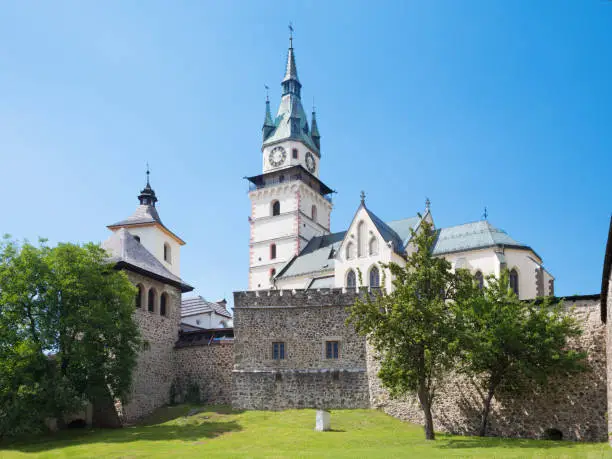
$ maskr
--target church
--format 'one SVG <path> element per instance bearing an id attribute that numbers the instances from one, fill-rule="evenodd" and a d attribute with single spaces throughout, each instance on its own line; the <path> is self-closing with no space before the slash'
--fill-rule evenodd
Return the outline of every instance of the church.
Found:
<path id="1" fill-rule="evenodd" d="M 483 285 L 487 276 L 492 274 L 498 276 L 503 269 L 509 269 L 511 286 L 521 299 L 554 295 L 554 277 L 544 268 L 542 258 L 528 245 L 518 242 L 486 219 L 444 228 L 436 228 L 429 199 L 420 213 L 410 212 L 408 218 L 385 222 L 366 206 L 364 192 L 353 219 L 345 231 L 331 232 L 332 189 L 320 179 L 322 163 L 321 138 L 314 108 L 310 119 L 305 113 L 301 100 L 302 85 L 298 77 L 293 40 L 291 36 L 282 88 L 281 99 L 277 113 L 272 117 L 268 98 L 262 132 L 262 173 L 248 178 L 250 183 L 249 196 L 251 200 L 249 290 L 341 288 L 352 289 L 360 287 L 392 289 L 391 275 L 384 275 L 382 265 L 392 262 L 403 265 L 411 249 L 411 233 L 417 231 L 424 220 L 435 226 L 437 237 L 434 254 L 446 258 L 455 270 L 461 268 L 470 270 L 479 284 Z M 380 285 L 384 278 L 387 285 Z"/>

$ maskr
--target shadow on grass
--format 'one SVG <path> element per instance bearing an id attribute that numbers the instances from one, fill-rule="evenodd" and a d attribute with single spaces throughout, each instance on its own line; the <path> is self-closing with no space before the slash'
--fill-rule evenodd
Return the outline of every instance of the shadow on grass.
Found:
<path id="1" fill-rule="evenodd" d="M 145 419 L 142 424 L 118 429 L 65 430 L 55 434 L 0 443 L 0 450 L 14 450 L 27 453 L 43 452 L 65 447 L 101 443 L 111 444 L 116 443 L 171 441 L 196 441 L 206 439 L 212 439 L 229 432 L 241 431 L 243 427 L 239 423 L 232 419 L 225 420 L 217 415 L 229 415 L 239 413 L 227 407 L 200 407 L 179 406 L 163 408 Z M 197 409 L 197 413 L 189 414 Z"/>
<path id="2" fill-rule="evenodd" d="M 563 442 L 555 441 L 510 439 L 505 438 L 481 437 L 483 438 L 467 437 L 464 439 L 443 439 L 443 437 L 439 437 L 440 443 L 435 445 L 438 449 L 468 449 L 491 448 L 532 448 L 536 449 L 569 448 L 575 447 L 577 443 L 568 441 Z"/>

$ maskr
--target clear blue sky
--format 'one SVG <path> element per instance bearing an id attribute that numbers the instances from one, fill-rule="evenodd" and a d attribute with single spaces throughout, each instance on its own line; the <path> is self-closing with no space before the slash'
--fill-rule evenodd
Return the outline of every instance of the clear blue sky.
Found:
<path id="1" fill-rule="evenodd" d="M 247 288 L 250 205 L 244 176 L 261 173 L 260 143 L 266 83 L 275 109 L 278 102 L 288 42 L 287 22 L 294 23 L 296 57 L 307 112 L 315 96 L 322 139 L 321 179 L 337 191 L 331 229 L 342 230 L 349 224 L 364 188 L 369 208 L 386 221 L 406 217 L 421 211 L 428 195 L 437 226 L 449 226 L 479 219 L 486 204 L 492 223 L 535 249 L 556 278 L 557 294 L 598 293 L 611 206 L 612 140 L 612 1 L 537 1 L 259 2 L 139 1 L 3 2 L 0 18 L 0 231 L 31 240 L 43 235 L 52 241 L 102 241 L 110 234 L 105 226 L 129 216 L 136 207 L 147 161 L 152 165 L 152 184 L 159 197 L 158 209 L 165 224 L 188 242 L 182 250 L 182 276 L 210 300 Z"/>

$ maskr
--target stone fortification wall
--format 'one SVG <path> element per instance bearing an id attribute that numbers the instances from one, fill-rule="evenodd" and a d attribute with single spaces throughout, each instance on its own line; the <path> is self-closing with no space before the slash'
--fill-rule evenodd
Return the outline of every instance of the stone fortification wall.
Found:
<path id="1" fill-rule="evenodd" d="M 237 408 L 247 409 L 324 408 L 356 408 L 369 407 L 369 398 L 366 368 L 366 346 L 365 339 L 357 335 L 352 327 L 345 326 L 347 315 L 346 307 L 355 301 L 356 293 L 343 294 L 340 289 L 324 289 L 317 291 L 294 291 L 234 292 L 234 359 L 232 404 Z M 339 345 L 338 359 L 326 359 L 325 348 L 327 341 L 337 341 Z M 273 342 L 284 342 L 285 359 L 273 360 Z"/>
<path id="2" fill-rule="evenodd" d="M 174 378 L 175 366 L 175 354 L 174 347 L 177 340 L 180 321 L 180 314 L 181 294 L 178 288 L 157 281 L 133 272 L 127 271 L 128 278 L 136 285 L 142 285 L 145 291 L 141 307 L 135 310 L 135 319 L 139 327 L 143 341 L 133 376 L 132 393 L 129 403 L 122 407 L 124 422 L 131 423 L 151 412 L 155 409 L 168 403 L 170 386 Z M 155 311 L 149 312 L 147 306 L 147 295 L 150 288 L 154 288 L 156 293 L 155 302 Z M 168 294 L 167 316 L 160 315 L 160 297 L 163 292 Z"/>
<path id="3" fill-rule="evenodd" d="M 233 355 L 233 342 L 223 342 L 195 346 L 179 347 L 175 350 L 176 368 L 176 379 L 181 387 L 186 387 L 193 382 L 198 384 L 202 402 L 213 404 L 231 404 Z"/>
<path id="4" fill-rule="evenodd" d="M 513 437 L 540 438 L 546 429 L 553 428 L 562 431 L 564 439 L 598 441 L 607 440 L 607 395 L 605 341 L 604 327 L 600 319 L 598 299 L 585 297 L 565 301 L 567 307 L 575 306 L 574 313 L 583 327 L 584 333 L 575 345 L 587 351 L 590 371 L 578 375 L 556 379 L 540 390 L 534 390 L 519 397 L 509 394 L 495 398 L 490 416 L 489 434 L 497 436 Z M 476 434 L 481 404 L 477 387 L 463 376 L 454 376 L 438 390 L 434 406 L 434 422 L 436 430 L 464 434 Z M 416 397 L 408 397 L 398 400 L 391 400 L 376 376 L 378 366 L 371 349 L 368 349 L 368 372 L 372 407 L 380 408 L 389 414 L 410 422 L 422 423 L 423 417 Z"/>

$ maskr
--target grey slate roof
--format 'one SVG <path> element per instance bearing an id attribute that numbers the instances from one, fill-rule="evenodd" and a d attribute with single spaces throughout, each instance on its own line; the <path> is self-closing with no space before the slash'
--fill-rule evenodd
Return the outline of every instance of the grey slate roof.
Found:
<path id="1" fill-rule="evenodd" d="M 273 132 L 266 139 L 263 143 L 264 146 L 268 145 L 288 139 L 292 139 L 300 141 L 306 145 L 318 155 L 320 155 L 319 150 L 309 132 L 308 119 L 299 98 L 293 94 L 287 94 L 282 97 L 276 117 L 273 121 L 275 127 Z M 291 122 L 290 117 L 293 116 L 299 119 L 300 127 L 299 132 L 291 134 Z"/>
<path id="2" fill-rule="evenodd" d="M 221 303 L 207 301 L 201 296 L 196 297 L 188 298 L 183 299 L 181 303 L 181 317 L 185 317 L 205 313 L 214 312 L 219 315 L 230 318 L 233 317 Z"/>
<path id="3" fill-rule="evenodd" d="M 522 248 L 533 250 L 528 246 L 520 243 L 513 239 L 504 231 L 493 226 L 488 221 L 484 220 L 446 228 L 439 229 L 436 244 L 433 253 L 438 255 L 456 252 L 480 249 L 495 246 L 500 246 Z"/>
<path id="4" fill-rule="evenodd" d="M 121 226 L 133 224 L 154 223 L 156 222 L 163 225 L 163 224 L 155 207 L 151 205 L 139 205 L 134 213 L 128 218 L 108 226 Z"/>
<path id="5" fill-rule="evenodd" d="M 172 273 L 152 254 L 137 240 L 131 235 L 127 229 L 121 228 L 113 233 L 101 246 L 109 253 L 109 262 L 116 263 L 118 266 L 148 275 L 161 281 L 178 287 L 184 292 L 193 290 L 193 287 L 182 281 L 182 279 Z"/>
<path id="6" fill-rule="evenodd" d="M 345 236 L 346 232 L 336 232 L 328 235 L 313 237 L 299 255 L 288 262 L 279 272 L 276 276 L 276 278 L 297 276 L 324 271 L 334 271 L 334 255 Z"/>
<path id="7" fill-rule="evenodd" d="M 374 223 L 383 238 L 385 242 L 393 241 L 393 248 L 396 253 L 403 254 L 411 236 L 410 229 L 411 228 L 415 229 L 421 219 L 417 216 L 401 220 L 397 220 L 390 223 L 385 223 L 366 207 L 364 206 L 366 211 Z"/>

